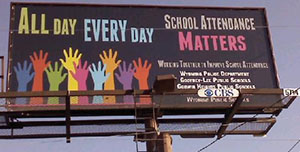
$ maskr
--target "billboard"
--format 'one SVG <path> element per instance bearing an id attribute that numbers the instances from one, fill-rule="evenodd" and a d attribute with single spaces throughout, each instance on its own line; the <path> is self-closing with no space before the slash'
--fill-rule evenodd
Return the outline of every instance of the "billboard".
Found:
<path id="1" fill-rule="evenodd" d="M 278 80 L 266 17 L 264 8 L 220 8 L 186 7 L 140 6 L 98 5 L 64 4 L 11 3 L 11 17 L 9 55 L 8 91 L 16 91 L 21 92 L 25 91 L 92 90 L 110 90 L 151 89 L 157 75 L 174 74 L 177 78 L 176 89 L 234 89 L 279 88 Z M 224 100 L 203 102 L 196 93 L 194 97 L 176 96 L 170 96 L 166 104 L 184 106 L 188 104 L 192 106 L 196 105 L 200 107 L 209 104 L 229 104 Z M 107 104 L 132 103 L 132 98 L 117 99 L 116 97 L 104 97 L 99 96 L 91 100 L 87 100 L 76 98 L 72 98 L 72 104 Z M 245 106 L 268 104 L 276 102 L 279 96 L 273 97 L 249 97 L 245 102 Z M 46 101 L 38 100 L 29 102 L 25 104 L 42 104 Z M 151 103 L 151 99 L 145 98 L 138 101 L 140 103 Z M 51 104 L 60 104 L 55 101 L 47 102 Z"/>

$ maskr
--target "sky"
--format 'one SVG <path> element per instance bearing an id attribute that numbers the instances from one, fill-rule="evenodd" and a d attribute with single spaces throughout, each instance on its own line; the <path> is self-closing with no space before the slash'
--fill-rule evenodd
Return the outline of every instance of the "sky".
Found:
<path id="1" fill-rule="evenodd" d="M 279 75 L 281 88 L 295 88 L 300 87 L 300 73 L 299 69 L 300 61 L 300 50 L 299 52 L 300 40 L 299 36 L 300 34 L 300 1 L 298 0 L 216 0 L 203 0 L 199 1 L 191 0 L 154 0 L 150 1 L 144 0 L 78 0 L 65 0 L 61 1 L 49 0 L 47 1 L 43 0 L 37 1 L 30 2 L 73 2 L 97 4 L 131 4 L 189 6 L 215 6 L 238 7 L 266 7 L 267 13 L 275 57 Z M 300 138 L 300 109 L 299 99 L 296 99 L 292 105 L 287 109 L 283 110 L 281 114 L 277 117 L 277 122 L 269 132 L 266 137 L 255 137 L 246 135 L 240 136 L 228 136 L 203 151 L 208 152 L 224 151 L 227 152 L 264 152 L 268 151 L 277 152 L 284 152 L 289 150 Z M 7 152 L 41 152 L 82 152 L 131 152 L 135 151 L 135 144 L 132 137 L 102 137 L 94 138 L 73 138 L 71 144 L 66 144 L 64 138 L 47 139 L 5 140 L 0 140 L 0 151 Z M 10 0 L 0 0 L 0 55 L 7 59 L 8 45 L 9 13 Z M 208 139 L 184 139 L 173 135 L 173 152 L 195 152 L 215 139 L 212 138 Z M 293 151 L 300 151 L 300 144 Z M 142 144 L 140 149 L 145 149 Z"/>

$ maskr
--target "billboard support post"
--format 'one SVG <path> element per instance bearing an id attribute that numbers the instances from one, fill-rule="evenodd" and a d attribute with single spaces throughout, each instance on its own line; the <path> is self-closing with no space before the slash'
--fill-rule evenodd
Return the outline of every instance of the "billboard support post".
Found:
<path id="1" fill-rule="evenodd" d="M 158 151 L 161 152 L 172 152 L 172 138 L 170 134 L 168 133 L 161 133 L 158 137 L 159 140 L 158 141 L 157 148 L 158 146 Z"/>
<path id="2" fill-rule="evenodd" d="M 156 128 L 158 127 L 156 119 L 146 119 L 145 123 L 146 133 L 149 132 L 148 136 L 147 134 L 146 144 L 147 152 L 172 152 L 172 139 L 169 133 L 162 133 L 158 134 Z"/>

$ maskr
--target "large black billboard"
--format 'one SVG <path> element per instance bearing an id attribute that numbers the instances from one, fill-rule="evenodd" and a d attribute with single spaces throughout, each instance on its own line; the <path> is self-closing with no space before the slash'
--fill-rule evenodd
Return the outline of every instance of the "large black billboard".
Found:
<path id="1" fill-rule="evenodd" d="M 12 3 L 11 10 L 11 31 L 10 35 L 8 91 L 35 91 L 82 90 L 151 89 L 156 75 L 173 74 L 177 77 L 177 89 L 228 88 L 244 89 L 267 88 L 278 88 L 279 86 L 265 11 L 261 8 L 215 8 L 181 7 L 143 6 L 86 5 L 74 4 L 46 4 Z M 121 102 L 130 103 L 129 99 L 117 102 L 115 98 L 109 98 L 95 97 L 93 101 L 73 99 L 73 104 L 97 104 L 108 103 L 112 104 Z M 192 98 L 182 97 L 184 98 L 172 97 L 174 103 L 203 105 L 204 103 Z M 259 101 L 245 100 L 249 103 L 263 104 L 261 102 L 273 102 L 279 97 L 271 97 Z M 42 104 L 43 102 L 36 101 L 29 104 Z M 172 104 L 171 98 L 167 103 Z"/>

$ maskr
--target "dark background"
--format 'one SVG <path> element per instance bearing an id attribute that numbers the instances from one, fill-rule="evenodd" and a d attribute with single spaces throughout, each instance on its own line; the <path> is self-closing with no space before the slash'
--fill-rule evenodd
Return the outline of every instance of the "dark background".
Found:
<path id="1" fill-rule="evenodd" d="M 148 81 L 150 89 L 157 74 L 174 74 L 179 79 L 179 70 L 194 71 L 222 71 L 220 70 L 239 72 L 237 71 L 250 72 L 251 84 L 255 84 L 256 88 L 278 88 L 279 86 L 273 58 L 264 9 L 240 9 L 218 8 L 173 8 L 169 7 L 107 6 L 77 5 L 55 5 L 33 4 L 17 4 L 11 17 L 15 20 L 11 24 L 13 32 L 11 36 L 10 62 L 10 70 L 8 86 L 9 91 L 17 91 L 17 83 L 15 73 L 11 68 L 19 62 L 23 63 L 24 60 L 30 61 L 29 57 L 35 51 L 43 50 L 49 53 L 48 59 L 53 63 L 61 58 L 64 59 L 63 48 L 68 51 L 69 47 L 73 47 L 73 53 L 77 48 L 83 55 L 81 59 L 86 60 L 91 64 L 100 61 L 99 55 L 104 50 L 108 51 L 111 48 L 118 51 L 118 58 L 128 63 L 141 57 L 143 60 L 147 59 L 152 65 Z M 126 42 L 102 42 L 101 34 L 98 42 L 84 42 L 84 19 L 106 19 L 127 20 L 127 28 L 136 27 L 136 28 L 145 27 L 154 28 L 153 39 L 153 43 L 130 43 L 130 31 L 126 31 Z M 247 17 L 255 19 L 256 31 L 217 30 L 167 30 L 163 27 L 165 23 L 164 18 L 165 13 L 171 16 L 185 17 L 196 17 L 199 27 L 201 15 L 218 17 L 245 18 Z M 246 39 L 247 49 L 245 52 L 237 51 L 185 51 L 183 52 L 179 50 L 178 37 L 178 31 L 184 31 L 182 32 L 192 31 L 193 35 L 244 35 Z M 28 7 L 29 14 L 33 13 L 37 14 L 37 28 L 40 27 L 40 14 L 46 14 L 46 28 L 50 30 L 53 26 L 53 18 L 76 18 L 77 20 L 75 35 L 53 35 L 51 31 L 49 35 L 18 34 L 19 18 L 21 7 Z M 231 62 L 239 62 L 243 61 L 250 62 L 268 62 L 269 69 L 200 69 L 183 69 L 179 68 L 159 69 L 157 63 L 158 58 L 167 61 L 178 61 L 181 59 L 185 61 L 190 61 L 203 62 L 207 60 L 218 62 L 223 62 L 227 60 Z M 89 73 L 87 84 L 89 90 L 93 90 L 93 82 Z M 48 90 L 49 86 L 46 74 L 44 74 L 44 90 Z M 60 90 L 67 90 L 67 79 L 60 85 Z M 121 85 L 115 77 L 116 89 L 122 89 Z M 136 79 L 133 79 L 133 88 L 138 89 L 138 83 Z M 32 86 L 32 80 L 28 86 L 28 91 L 30 91 Z M 115 72 L 119 73 L 117 68 Z M 31 17 L 29 15 L 29 22 Z"/>

